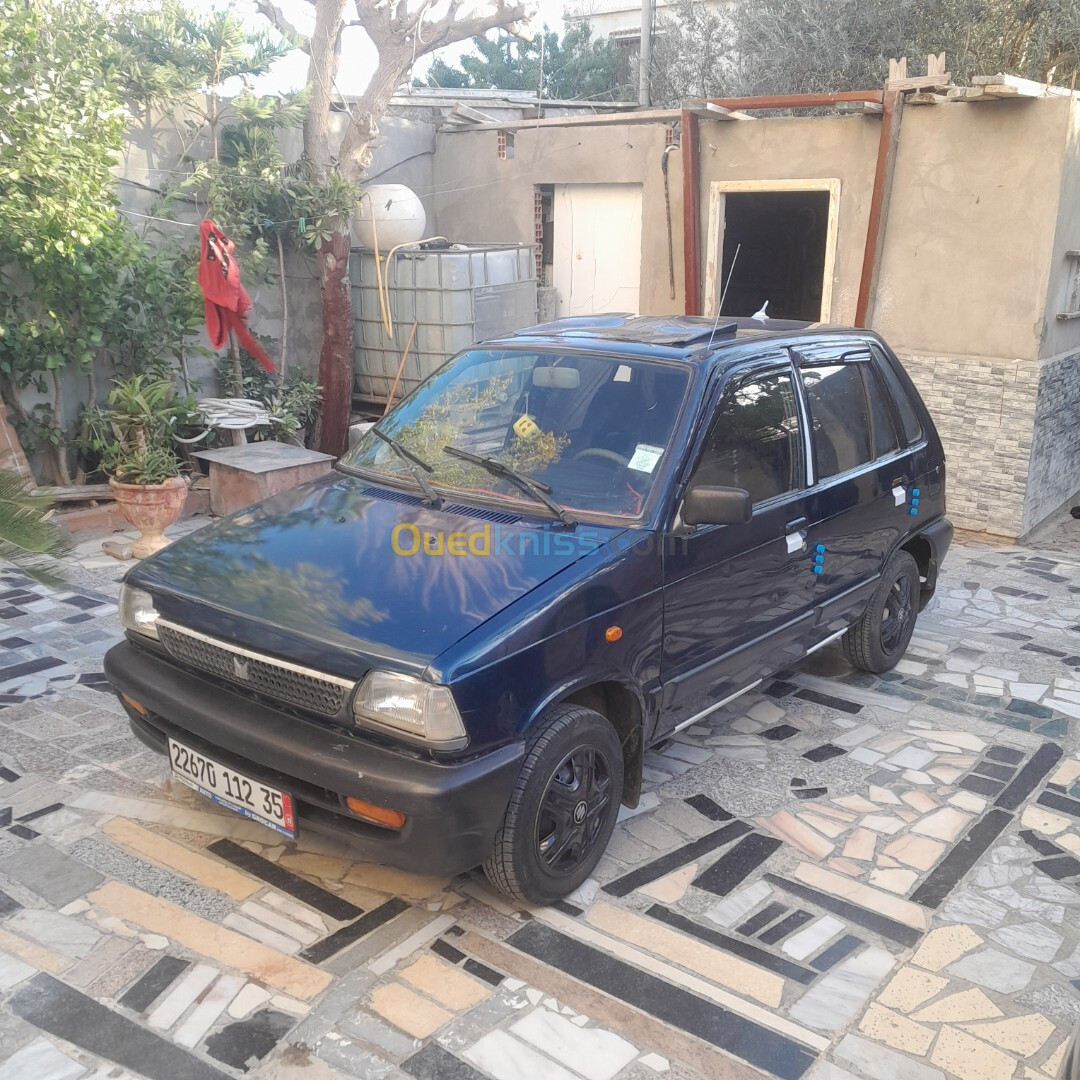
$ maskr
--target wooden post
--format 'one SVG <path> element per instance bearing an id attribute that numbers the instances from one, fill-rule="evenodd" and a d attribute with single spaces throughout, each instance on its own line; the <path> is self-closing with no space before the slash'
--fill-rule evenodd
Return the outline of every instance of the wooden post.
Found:
<path id="1" fill-rule="evenodd" d="M 685 108 L 682 112 L 681 131 L 681 151 L 683 170 L 684 282 L 684 312 L 689 315 L 701 314 L 700 265 L 700 189 L 699 122 L 697 116 Z"/>

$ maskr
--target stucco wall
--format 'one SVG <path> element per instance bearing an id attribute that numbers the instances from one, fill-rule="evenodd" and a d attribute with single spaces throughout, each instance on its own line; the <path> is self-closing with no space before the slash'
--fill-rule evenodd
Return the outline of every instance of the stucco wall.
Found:
<path id="1" fill-rule="evenodd" d="M 871 325 L 898 348 L 923 353 L 1027 360 L 1038 357 L 1051 249 L 1057 217 L 1067 99 L 1054 98 L 905 108 L 902 123 Z"/>
<path id="2" fill-rule="evenodd" d="M 723 180 L 760 181 L 796 179 L 801 180 L 840 179 L 837 246 L 833 280 L 832 322 L 849 325 L 854 321 L 880 122 L 873 117 L 831 117 L 776 118 L 736 122 L 705 121 L 700 124 L 701 232 L 700 246 L 703 272 L 708 254 L 708 209 L 711 182 Z M 714 311 L 713 298 L 704 298 L 704 311 Z"/>
<path id="3" fill-rule="evenodd" d="M 439 133 L 435 158 L 433 203 L 440 232 L 459 242 L 534 242 L 534 187 L 545 184 L 638 183 L 643 184 L 640 310 L 651 314 L 683 311 L 682 216 L 682 173 L 678 153 L 668 154 L 676 296 L 670 296 L 667 262 L 667 219 L 661 163 L 666 142 L 663 124 L 618 124 L 526 127 L 515 132 L 513 158 L 499 159 L 497 131 Z"/>

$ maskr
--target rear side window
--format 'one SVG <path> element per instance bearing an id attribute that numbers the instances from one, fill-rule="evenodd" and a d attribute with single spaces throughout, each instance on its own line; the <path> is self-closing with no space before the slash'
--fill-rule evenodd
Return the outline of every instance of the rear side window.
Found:
<path id="1" fill-rule="evenodd" d="M 895 403 L 901 422 L 905 445 L 910 445 L 919 441 L 923 434 L 921 423 L 909 395 L 888 359 L 875 350 L 876 361 L 874 365 L 883 378 L 889 393 Z"/>
<path id="2" fill-rule="evenodd" d="M 900 447 L 895 425 L 886 394 L 879 378 L 871 363 L 862 363 L 858 365 L 863 378 L 865 390 L 869 404 L 872 423 L 873 443 L 876 457 L 883 457 L 893 453 Z"/>
<path id="3" fill-rule="evenodd" d="M 748 490 L 755 504 L 803 487 L 803 467 L 796 395 L 791 374 L 786 371 L 754 378 L 728 390 L 719 404 L 701 459 L 691 481 L 695 484 L 735 487 Z"/>
<path id="4" fill-rule="evenodd" d="M 810 366 L 801 368 L 811 419 L 819 479 L 826 479 L 859 467 L 874 458 L 866 396 L 863 389 L 859 364 L 838 364 L 823 366 Z"/>

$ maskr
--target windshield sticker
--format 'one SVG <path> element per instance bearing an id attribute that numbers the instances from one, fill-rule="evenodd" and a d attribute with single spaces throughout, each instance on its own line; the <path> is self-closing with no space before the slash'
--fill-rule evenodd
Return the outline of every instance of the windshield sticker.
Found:
<path id="1" fill-rule="evenodd" d="M 633 455 L 628 463 L 628 468 L 638 471 L 651 474 L 654 470 L 663 453 L 663 448 L 647 444 L 638 444 Z"/>
<path id="2" fill-rule="evenodd" d="M 514 432 L 520 437 L 524 439 L 531 439 L 540 433 L 540 429 L 532 417 L 526 413 L 522 415 L 514 422 L 513 427 Z"/>

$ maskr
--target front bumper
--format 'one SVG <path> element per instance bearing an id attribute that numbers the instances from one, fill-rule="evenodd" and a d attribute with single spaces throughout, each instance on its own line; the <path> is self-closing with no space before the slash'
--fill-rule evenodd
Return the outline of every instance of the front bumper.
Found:
<path id="1" fill-rule="evenodd" d="M 165 755 L 168 735 L 249 775 L 293 793 L 297 804 L 298 828 L 334 833 L 348 838 L 359 860 L 381 863 L 430 876 L 450 876 L 480 864 L 489 856 L 523 758 L 523 744 L 513 744 L 461 763 L 444 764 L 377 745 L 349 732 L 279 711 L 175 665 L 148 650 L 125 641 L 113 647 L 105 656 L 105 673 L 113 689 L 138 701 L 149 713 L 144 717 L 125 704 L 134 733 L 152 749 Z M 343 805 L 346 795 L 404 812 L 407 821 L 400 831 L 369 824 L 351 815 Z"/>

